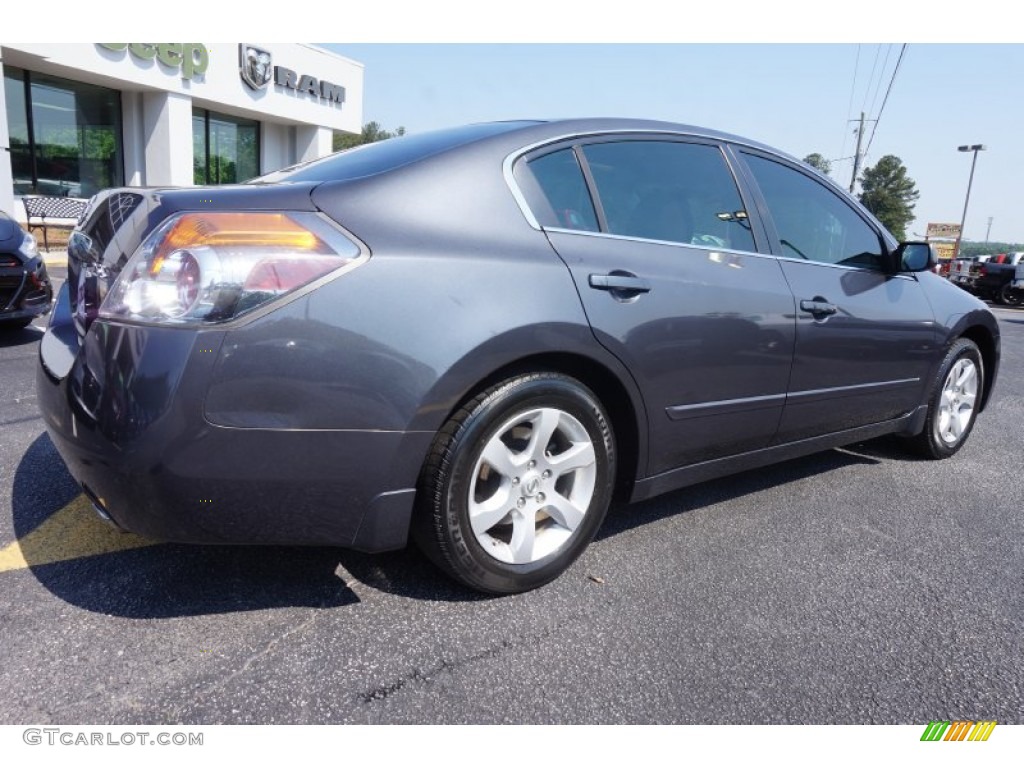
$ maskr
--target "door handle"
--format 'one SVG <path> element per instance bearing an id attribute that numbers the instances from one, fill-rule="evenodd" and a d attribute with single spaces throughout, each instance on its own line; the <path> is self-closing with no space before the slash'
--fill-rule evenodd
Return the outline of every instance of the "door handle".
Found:
<path id="1" fill-rule="evenodd" d="M 636 294 L 649 292 L 652 288 L 647 280 L 628 273 L 613 273 L 611 274 L 589 274 L 589 286 L 595 289 L 616 292 L 624 292 Z"/>
<path id="2" fill-rule="evenodd" d="M 801 300 L 800 305 L 800 309 L 815 316 L 828 316 L 836 314 L 838 310 L 836 306 L 826 301 L 819 296 L 812 300 Z"/>

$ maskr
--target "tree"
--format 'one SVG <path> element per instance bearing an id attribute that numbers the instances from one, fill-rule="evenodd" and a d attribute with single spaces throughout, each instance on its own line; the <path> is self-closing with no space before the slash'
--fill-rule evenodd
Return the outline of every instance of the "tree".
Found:
<path id="1" fill-rule="evenodd" d="M 819 153 L 811 153 L 804 158 L 802 161 L 826 175 L 830 174 L 831 170 L 831 162 Z"/>
<path id="2" fill-rule="evenodd" d="M 405 128 L 400 126 L 393 132 L 383 130 L 379 123 L 372 121 L 365 124 L 360 134 L 352 134 L 340 132 L 335 132 L 333 138 L 333 148 L 335 152 L 364 144 L 377 142 L 405 134 Z"/>
<path id="3" fill-rule="evenodd" d="M 862 191 L 859 198 L 866 208 L 874 214 L 898 240 L 906 240 L 906 227 L 914 218 L 914 204 L 919 196 L 915 182 L 907 175 L 907 171 L 900 158 L 892 155 L 886 155 L 880 159 L 874 167 L 865 168 L 861 180 Z"/>
<path id="4" fill-rule="evenodd" d="M 1020 251 L 1024 251 L 1024 243 L 991 242 L 974 242 L 965 240 L 961 242 L 960 251 L 960 256 L 973 256 L 989 254 L 992 255 L 1002 253 L 1007 253 Z"/>

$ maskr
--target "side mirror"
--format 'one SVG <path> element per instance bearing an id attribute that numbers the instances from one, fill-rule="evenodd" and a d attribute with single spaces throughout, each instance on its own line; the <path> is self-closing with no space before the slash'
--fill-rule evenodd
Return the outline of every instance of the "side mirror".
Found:
<path id="1" fill-rule="evenodd" d="M 90 264 L 97 264 L 101 263 L 102 258 L 93 240 L 87 235 L 76 228 L 69 236 L 68 247 L 68 253 L 70 258 L 74 261 Z"/>
<path id="2" fill-rule="evenodd" d="M 934 269 L 937 263 L 937 256 L 932 246 L 925 242 L 905 242 L 900 244 L 894 255 L 899 271 L 912 272 L 921 272 Z"/>

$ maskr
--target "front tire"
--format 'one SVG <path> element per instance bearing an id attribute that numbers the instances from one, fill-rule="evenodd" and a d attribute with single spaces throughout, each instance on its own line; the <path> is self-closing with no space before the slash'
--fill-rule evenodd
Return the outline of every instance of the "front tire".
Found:
<path id="1" fill-rule="evenodd" d="M 983 392 L 984 378 L 983 362 L 979 349 L 971 339 L 961 338 L 955 342 L 945 356 L 932 387 L 925 429 L 916 439 L 916 445 L 920 452 L 928 458 L 943 459 L 953 455 L 964 445 L 974 425 Z"/>
<path id="2" fill-rule="evenodd" d="M 573 563 L 594 537 L 604 517 L 611 498 L 615 473 L 615 447 L 609 420 L 596 396 L 577 380 L 557 373 L 536 373 L 514 377 L 484 391 L 461 408 L 441 429 L 422 471 L 418 488 L 415 539 L 427 556 L 450 575 L 467 586 L 493 594 L 510 594 L 534 589 L 556 578 Z"/>

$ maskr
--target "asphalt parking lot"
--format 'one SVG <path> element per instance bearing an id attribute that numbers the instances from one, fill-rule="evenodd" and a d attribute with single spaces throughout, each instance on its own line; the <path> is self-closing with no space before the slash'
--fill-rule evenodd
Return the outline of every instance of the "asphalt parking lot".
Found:
<path id="1" fill-rule="evenodd" d="M 564 577 L 532 594 L 486 599 L 448 581 L 413 550 L 370 557 L 334 549 L 196 547 L 160 544 L 113 532 L 93 516 L 43 430 L 35 402 L 35 362 L 43 321 L 0 340 L 0 723 L 925 723 L 937 719 L 1024 722 L 1024 481 L 1024 442 L 1024 310 L 997 309 L 1003 332 L 1003 361 L 996 395 L 961 454 L 946 462 L 920 462 L 893 440 L 874 441 L 697 486 L 641 504 L 614 507 L 598 539 Z"/>

